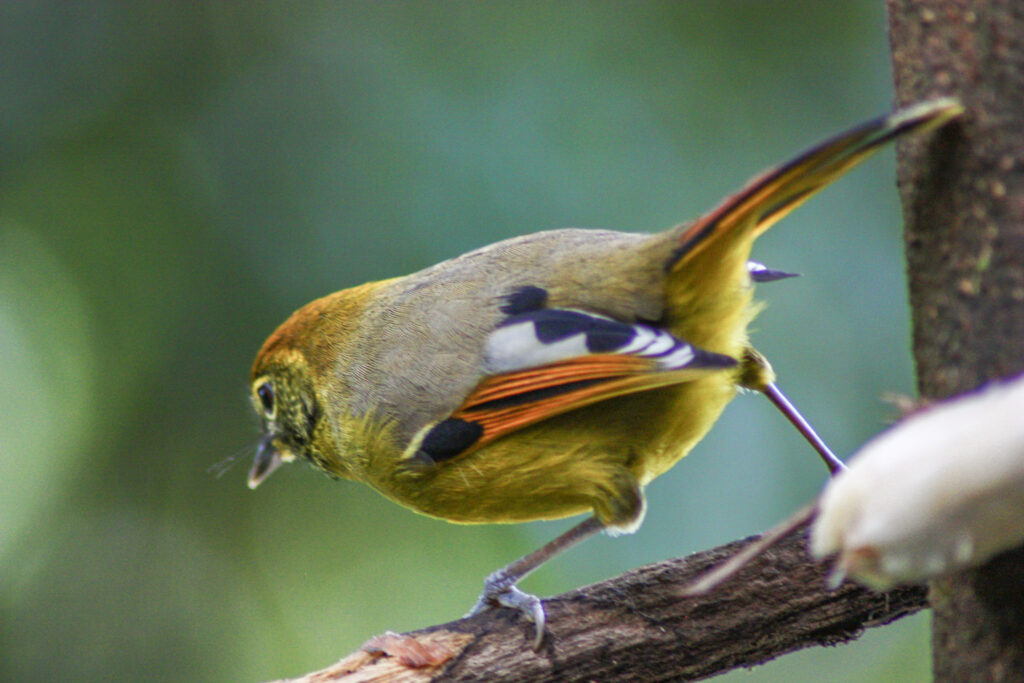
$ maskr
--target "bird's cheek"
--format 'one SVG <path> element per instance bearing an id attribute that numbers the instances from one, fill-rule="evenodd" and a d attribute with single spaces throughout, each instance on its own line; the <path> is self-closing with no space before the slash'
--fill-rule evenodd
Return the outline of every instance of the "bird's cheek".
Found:
<path id="1" fill-rule="evenodd" d="M 288 446 L 275 439 L 274 446 L 278 453 L 282 463 L 292 463 L 297 457 L 294 451 Z"/>

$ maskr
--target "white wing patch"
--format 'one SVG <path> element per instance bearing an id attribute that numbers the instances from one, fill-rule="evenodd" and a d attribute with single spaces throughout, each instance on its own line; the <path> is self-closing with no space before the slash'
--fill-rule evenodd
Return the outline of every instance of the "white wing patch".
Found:
<path id="1" fill-rule="evenodd" d="M 701 350 L 660 329 L 648 325 L 624 323 L 604 316 L 572 309 L 543 309 L 509 317 L 487 338 L 484 352 L 485 370 L 492 374 L 507 373 L 598 353 L 614 353 L 640 356 L 656 361 L 658 370 L 677 370 L 687 367 L 727 367 L 737 362 L 730 357 Z"/>
<path id="2" fill-rule="evenodd" d="M 485 370 L 495 374 L 544 365 L 569 358 L 587 355 L 585 335 L 581 333 L 555 342 L 543 343 L 537 337 L 534 324 L 530 320 L 519 323 L 500 327 L 489 336 L 485 348 Z"/>

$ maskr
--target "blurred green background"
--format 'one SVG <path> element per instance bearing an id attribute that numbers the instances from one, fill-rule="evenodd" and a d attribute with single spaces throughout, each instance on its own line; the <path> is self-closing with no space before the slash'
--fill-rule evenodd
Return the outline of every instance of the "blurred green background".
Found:
<path id="1" fill-rule="evenodd" d="M 303 467 L 284 468 L 254 494 L 243 483 L 258 434 L 247 398 L 249 363 L 265 336 L 297 306 L 335 289 L 415 270 L 497 239 L 565 225 L 654 231 L 703 212 L 755 173 L 834 131 L 888 109 L 892 100 L 884 9 L 879 1 L 734 1 L 633 3 L 255 3 L 13 2 L 0 4 L 0 519 L 0 680 L 253 681 L 292 675 L 327 665 L 384 629 L 405 630 L 451 620 L 473 605 L 485 574 L 551 537 L 571 522 L 465 528 L 413 515 L 357 484 L 328 480 Z M 912 392 L 899 217 L 889 150 L 784 221 L 756 246 L 755 258 L 806 277 L 760 288 L 769 305 L 753 333 L 791 395 L 839 452 L 847 454 L 880 428 L 892 412 L 879 399 L 884 392 Z M 525 588 L 547 595 L 766 529 L 814 496 L 825 469 L 761 396 L 741 396 L 694 453 L 650 487 L 648 520 L 636 536 L 591 541 L 530 577 Z M 911 681 L 928 679 L 928 618 L 921 615 L 870 633 L 853 646 L 805 651 L 725 680 L 777 681 Z M 241 462 L 218 479 L 209 468 L 232 454 Z"/>

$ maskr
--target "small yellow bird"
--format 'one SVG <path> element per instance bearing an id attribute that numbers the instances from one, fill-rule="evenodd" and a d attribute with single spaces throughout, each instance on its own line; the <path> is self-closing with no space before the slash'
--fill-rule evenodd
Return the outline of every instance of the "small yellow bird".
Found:
<path id="1" fill-rule="evenodd" d="M 656 235 L 570 229 L 543 232 L 502 241 L 407 276 L 366 284 L 329 295 L 300 308 L 266 340 L 252 367 L 252 399 L 265 433 L 248 478 L 254 489 L 280 464 L 301 457 L 331 476 L 362 481 L 393 500 L 420 513 L 460 523 L 522 522 L 588 513 L 592 516 L 550 543 L 489 576 L 474 611 L 500 605 L 516 608 L 536 623 L 536 646 L 545 633 L 542 601 L 519 590 L 514 584 L 553 555 L 602 529 L 613 534 L 634 532 L 644 518 L 644 486 L 674 465 L 705 435 L 740 386 L 764 392 L 814 445 L 833 471 L 842 466 L 776 388 L 771 368 L 749 344 L 746 327 L 758 311 L 751 284 L 787 276 L 748 260 L 754 240 L 782 217 L 897 135 L 941 125 L 963 112 L 957 101 L 942 99 L 907 108 L 850 129 L 758 177 L 703 217 Z"/>

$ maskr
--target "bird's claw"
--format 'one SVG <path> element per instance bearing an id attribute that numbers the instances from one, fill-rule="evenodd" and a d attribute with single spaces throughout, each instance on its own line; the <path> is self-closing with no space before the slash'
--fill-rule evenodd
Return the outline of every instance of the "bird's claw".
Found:
<path id="1" fill-rule="evenodd" d="M 518 611 L 527 619 L 535 623 L 535 636 L 533 644 L 533 650 L 539 650 L 544 636 L 546 619 L 544 607 L 541 599 L 534 595 L 522 591 L 498 571 L 487 578 L 485 582 L 484 589 L 475 605 L 466 616 L 472 616 L 485 610 L 497 607 L 507 607 Z"/>

